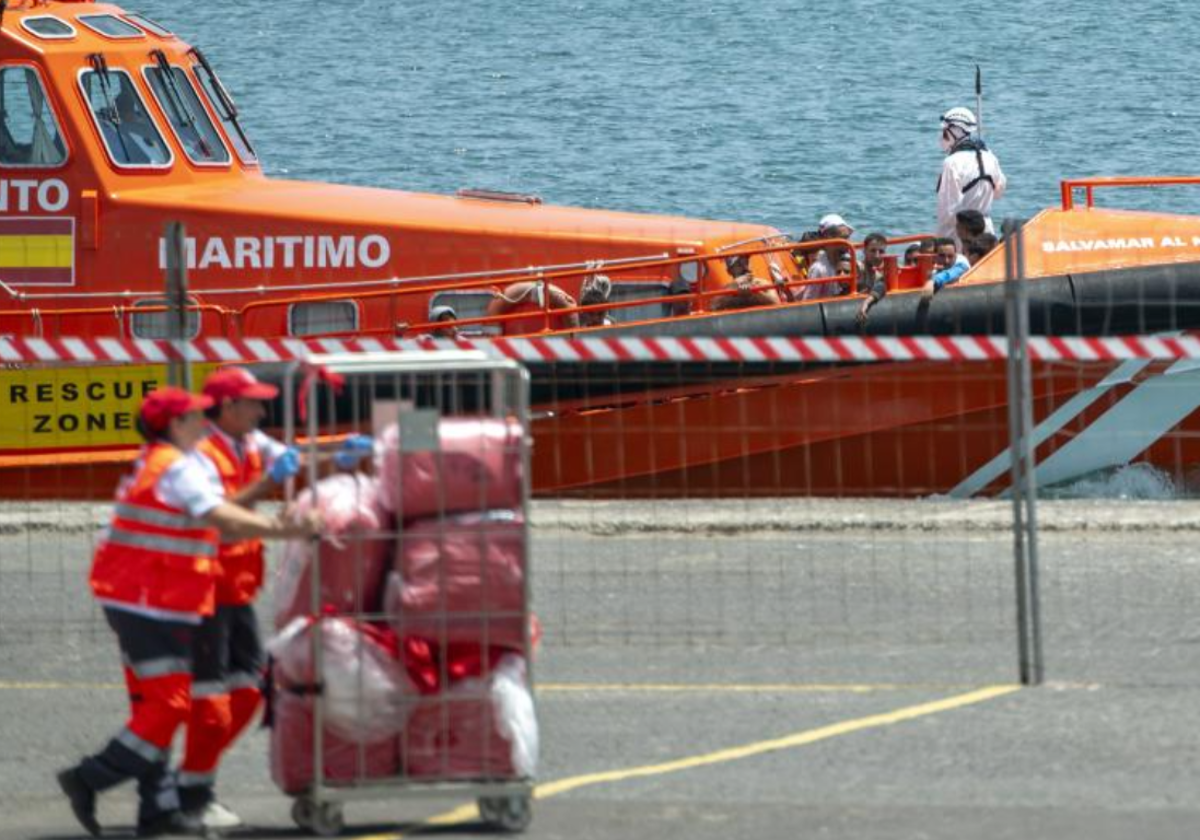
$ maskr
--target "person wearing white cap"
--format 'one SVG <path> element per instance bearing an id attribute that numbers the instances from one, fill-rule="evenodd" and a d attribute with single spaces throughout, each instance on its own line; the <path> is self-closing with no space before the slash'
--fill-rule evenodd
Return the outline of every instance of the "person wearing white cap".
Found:
<path id="1" fill-rule="evenodd" d="M 851 256 L 845 249 L 827 248 L 819 251 L 808 267 L 807 278 L 811 280 L 848 274 L 849 270 L 848 261 Z M 821 218 L 818 225 L 818 236 L 822 239 L 848 239 L 855 230 L 840 214 L 830 213 Z M 799 300 L 811 300 L 836 296 L 844 292 L 840 283 L 831 282 L 805 285 L 801 287 L 797 296 Z"/>
<path id="2" fill-rule="evenodd" d="M 941 146 L 946 155 L 937 187 L 937 233 L 939 237 L 954 238 L 961 254 L 965 244 L 957 240 L 956 227 L 957 214 L 964 210 L 976 210 L 984 215 L 987 233 L 994 233 L 991 211 L 993 201 L 1003 196 L 1006 186 L 1006 179 L 996 155 L 990 151 L 978 133 L 979 124 L 973 111 L 964 107 L 956 107 L 941 115 Z"/>

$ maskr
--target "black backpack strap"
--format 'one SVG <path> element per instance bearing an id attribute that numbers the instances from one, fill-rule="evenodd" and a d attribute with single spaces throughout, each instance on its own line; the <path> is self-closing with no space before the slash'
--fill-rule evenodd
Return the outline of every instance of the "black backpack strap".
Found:
<path id="1" fill-rule="evenodd" d="M 991 185 L 994 192 L 996 187 L 994 179 L 986 172 L 983 161 L 981 148 L 977 146 L 974 147 L 979 175 L 964 186 L 962 192 L 965 194 L 980 183 L 985 181 Z"/>

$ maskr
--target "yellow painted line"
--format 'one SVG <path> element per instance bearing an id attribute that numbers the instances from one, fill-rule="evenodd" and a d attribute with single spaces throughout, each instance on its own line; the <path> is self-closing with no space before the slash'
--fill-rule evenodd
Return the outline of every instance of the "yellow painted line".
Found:
<path id="1" fill-rule="evenodd" d="M 537 693 L 676 693 L 730 694 L 783 693 L 854 693 L 861 694 L 885 691 L 916 690 L 950 690 L 957 686 L 925 684 L 838 684 L 772 683 L 756 684 L 696 683 L 541 683 L 536 686 Z M 87 689 L 125 689 L 124 684 L 116 683 L 22 682 L 0 681 L 0 690 L 43 690 L 47 691 Z"/>
<path id="2" fill-rule="evenodd" d="M 890 712 L 853 719 L 772 739 L 661 763 L 581 775 L 539 785 L 533 789 L 534 799 L 546 799 L 585 787 L 673 773 L 740 760 L 783 750 L 801 747 L 836 737 L 899 723 L 984 702 L 1019 691 L 1020 685 L 996 685 L 925 703 L 904 707 Z M 421 827 L 453 825 L 478 820 L 478 811 L 474 804 L 461 806 L 425 820 Z M 407 835 L 395 833 L 359 836 L 354 840 L 400 840 Z"/>
<path id="3" fill-rule="evenodd" d="M 70 683 L 48 682 L 12 682 L 0 681 L 0 691 L 48 691 L 85 689 L 98 690 L 108 690 L 125 689 L 125 685 L 120 683 Z"/>
<path id="4" fill-rule="evenodd" d="M 738 684 L 718 683 L 662 683 L 603 683 L 599 684 L 577 683 L 538 683 L 536 687 L 538 693 L 733 693 L 868 693 L 884 691 L 915 690 L 953 690 L 967 687 L 963 686 L 938 684 L 855 684 L 789 683 Z"/>

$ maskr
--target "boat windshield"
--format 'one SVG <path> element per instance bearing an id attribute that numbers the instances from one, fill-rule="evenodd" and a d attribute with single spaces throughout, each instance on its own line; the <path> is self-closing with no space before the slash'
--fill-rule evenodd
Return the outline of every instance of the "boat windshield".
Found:
<path id="1" fill-rule="evenodd" d="M 145 72 L 151 90 L 189 160 L 197 164 L 226 164 L 230 162 L 230 155 L 183 69 L 169 65 L 163 59 L 158 66 L 147 68 Z"/>
<path id="2" fill-rule="evenodd" d="M 197 49 L 193 48 L 190 52 L 197 62 L 192 68 L 195 76 L 223 126 L 239 158 L 245 164 L 257 164 L 257 155 L 239 120 L 239 113 L 232 99 L 203 54 Z"/>
<path id="3" fill-rule="evenodd" d="M 109 70 L 105 68 L 83 72 L 80 81 L 84 95 L 107 150 L 113 162 L 122 167 L 164 167 L 170 165 L 172 158 L 170 151 L 150 116 L 130 76 L 124 70 Z"/>
<path id="4" fill-rule="evenodd" d="M 60 165 L 66 161 L 67 153 L 60 130 L 36 71 L 30 67 L 7 67 L 0 70 L 0 166 L 13 167 L 40 167 Z"/>

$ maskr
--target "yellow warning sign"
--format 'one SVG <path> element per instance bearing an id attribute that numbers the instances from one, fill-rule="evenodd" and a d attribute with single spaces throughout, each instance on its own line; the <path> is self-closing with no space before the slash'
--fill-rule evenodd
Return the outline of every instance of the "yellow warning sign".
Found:
<path id="1" fill-rule="evenodd" d="M 167 382 L 167 367 L 160 365 L 130 365 L 0 371 L 0 449 L 11 450 L 106 446 L 141 443 L 134 421 L 143 395 Z M 193 379 L 199 383 L 216 365 L 193 365 Z"/>

